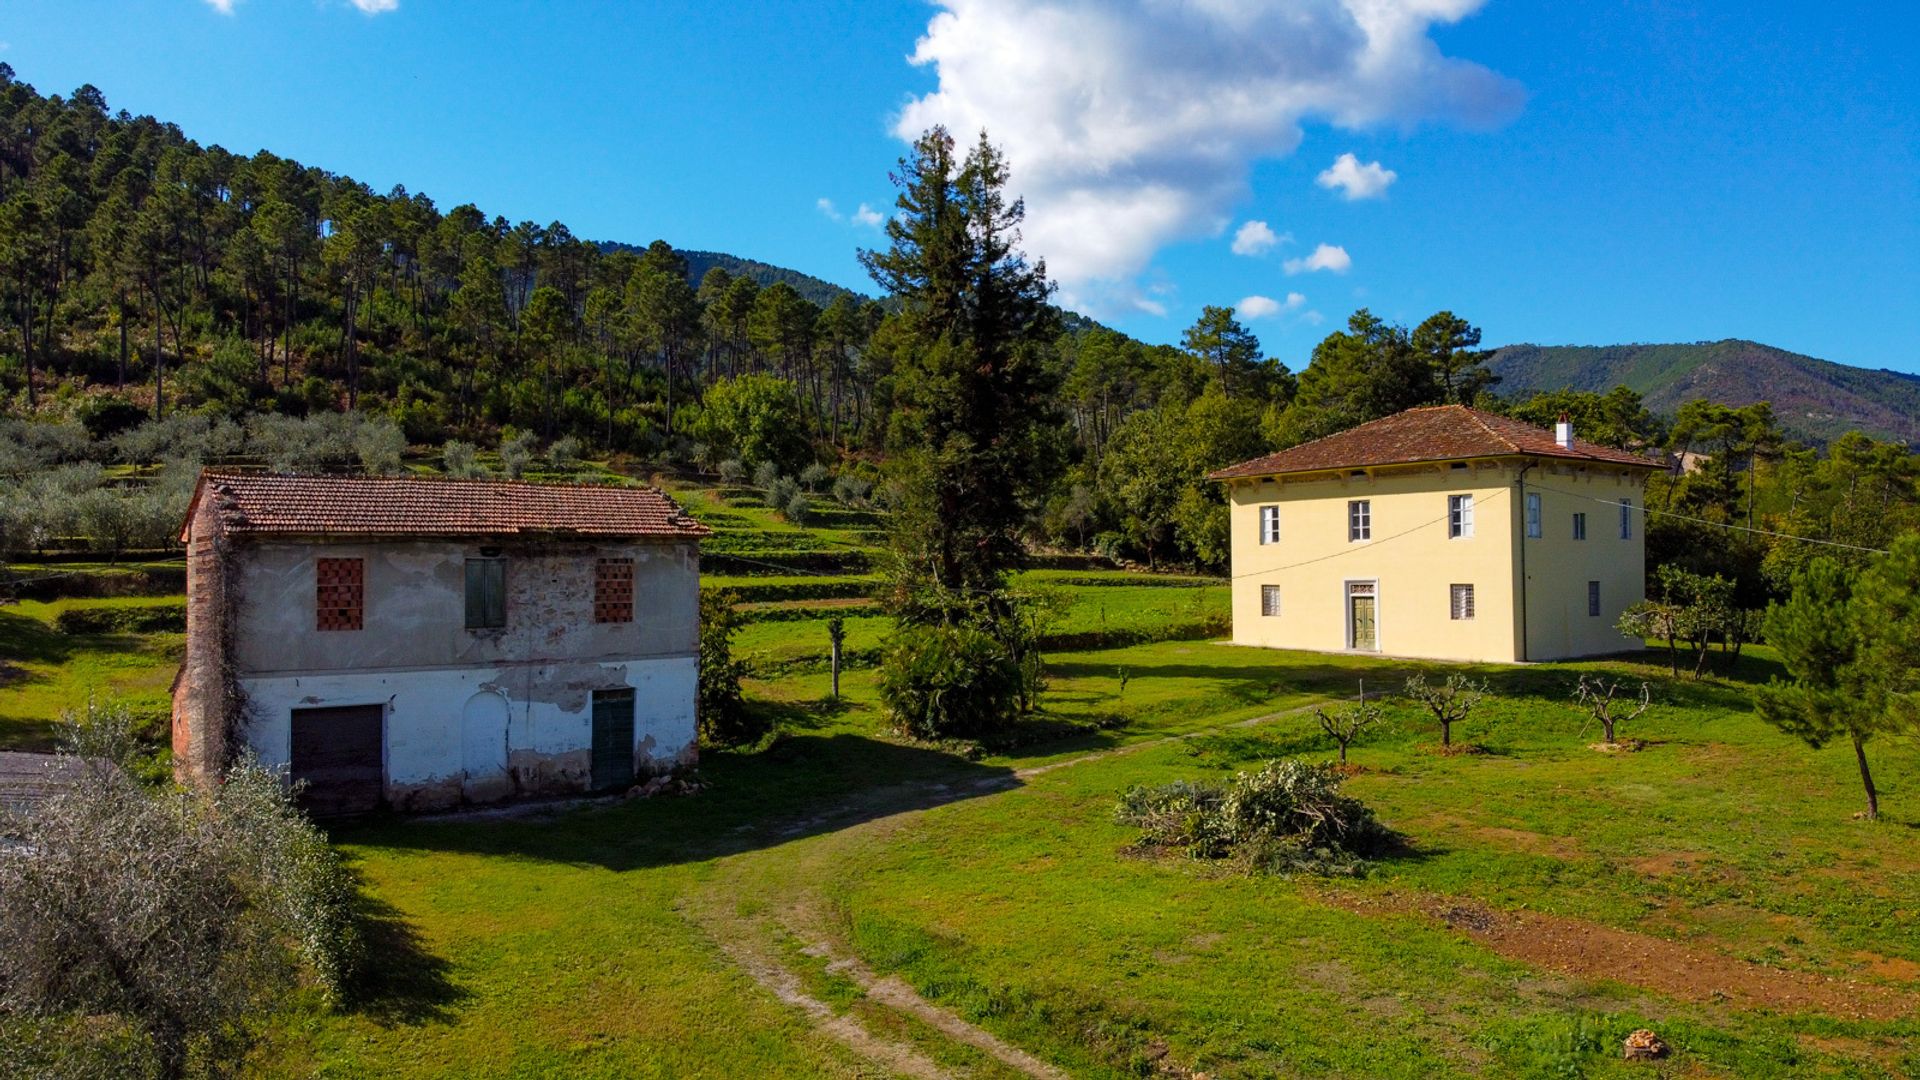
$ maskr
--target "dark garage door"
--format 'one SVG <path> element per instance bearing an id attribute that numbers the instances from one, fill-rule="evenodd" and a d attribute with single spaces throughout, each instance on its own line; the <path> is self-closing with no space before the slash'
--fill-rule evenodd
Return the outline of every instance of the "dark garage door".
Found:
<path id="1" fill-rule="evenodd" d="M 379 807 L 383 793 L 383 731 L 384 705 L 299 709 L 292 711 L 290 778 L 306 785 L 299 799 L 315 815 L 336 815 L 366 812 Z"/>

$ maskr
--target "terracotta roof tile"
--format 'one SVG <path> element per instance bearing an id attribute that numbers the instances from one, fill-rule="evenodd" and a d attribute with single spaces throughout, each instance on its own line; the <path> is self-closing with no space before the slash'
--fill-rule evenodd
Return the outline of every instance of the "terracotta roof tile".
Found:
<path id="1" fill-rule="evenodd" d="M 1210 472 L 1209 479 L 1222 480 L 1292 473 L 1486 457 L 1523 456 L 1602 462 L 1655 469 L 1662 465 L 1639 455 L 1575 438 L 1571 449 L 1559 446 L 1551 432 L 1514 419 L 1465 406 L 1449 405 L 1414 408 L 1266 456 Z"/>
<path id="2" fill-rule="evenodd" d="M 315 476 L 207 471 L 202 474 L 188 512 L 189 523 L 202 498 L 212 498 L 223 531 L 232 534 L 327 535 L 377 537 L 473 535 L 488 536 L 571 534 L 610 537 L 669 537 L 695 539 L 711 533 L 657 488 L 421 477 Z"/>

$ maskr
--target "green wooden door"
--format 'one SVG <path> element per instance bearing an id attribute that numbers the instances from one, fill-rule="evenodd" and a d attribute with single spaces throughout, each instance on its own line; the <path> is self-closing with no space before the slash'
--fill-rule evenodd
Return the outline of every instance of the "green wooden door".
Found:
<path id="1" fill-rule="evenodd" d="M 594 691 L 592 705 L 592 734 L 591 785 L 596 791 L 625 787 L 631 784 L 634 777 L 635 715 L 635 699 L 632 689 Z"/>
<path id="2" fill-rule="evenodd" d="M 1360 651 L 1377 651 L 1377 603 L 1376 586 L 1372 583 L 1349 583 L 1349 602 L 1350 648 Z"/>

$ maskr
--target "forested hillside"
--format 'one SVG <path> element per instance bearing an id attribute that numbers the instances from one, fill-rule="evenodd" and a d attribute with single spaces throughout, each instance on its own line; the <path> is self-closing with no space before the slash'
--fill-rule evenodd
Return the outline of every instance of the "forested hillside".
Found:
<path id="1" fill-rule="evenodd" d="M 423 192 L 387 191 L 263 150 L 247 156 L 196 143 L 172 124 L 111 109 L 95 88 L 44 97 L 0 63 L 0 470 L 0 542 L 12 553 L 169 545 L 194 470 L 211 461 L 289 468 L 522 472 L 540 455 L 558 472 L 583 455 L 630 474 L 670 471 L 755 480 L 785 507 L 799 480 L 860 505 L 899 506 L 901 460 L 924 455 L 939 345 L 905 310 L 902 290 L 927 284 L 889 270 L 883 253 L 862 253 L 882 296 L 876 300 L 779 268 L 654 242 L 643 249 L 580 240 L 564 222 L 509 221 L 471 204 L 443 210 Z M 1224 500 L 1206 471 L 1416 405 L 1464 401 L 1547 424 L 1567 410 L 1585 436 L 1628 448 L 1684 450 L 1714 466 L 1661 494 L 1670 511 L 1871 542 L 1912 512 L 1913 460 L 1899 447 L 1835 440 L 1836 460 L 1796 450 L 1789 440 L 1817 410 L 1802 392 L 1774 411 L 1683 399 L 1704 389 L 1742 402 L 1734 377 L 1754 354 L 1799 373 L 1822 363 L 1740 344 L 1688 369 L 1693 382 L 1647 374 L 1679 366 L 1640 349 L 1585 351 L 1514 347 L 1488 357 L 1471 322 L 1444 310 L 1409 328 L 1360 311 L 1316 346 L 1298 373 L 1269 355 L 1228 306 L 1206 306 L 1177 346 L 1144 344 L 1067 312 L 1022 313 L 1024 337 L 1005 362 L 1018 365 L 1042 435 L 1022 443 L 1034 470 L 1021 507 L 1025 543 L 1218 569 L 1228 558 Z M 1901 406 L 1883 386 L 1880 412 L 1849 413 L 1869 373 L 1818 367 L 1835 395 L 1823 436 L 1856 421 L 1870 432 L 1910 430 L 1920 405 Z M 1671 551 L 1696 561 L 1721 548 L 1674 527 Z M 1738 569 L 1758 589 L 1760 552 L 1745 553 Z M 1805 385 L 1762 372 L 1758 387 Z"/>
<path id="2" fill-rule="evenodd" d="M 1850 429 L 1920 445 L 1920 376 L 1847 366 L 1743 340 L 1731 339 L 1716 342 L 1601 346 L 1563 346 L 1513 345 L 1495 351 L 1490 364 L 1510 395 L 1566 388 L 1601 392 L 1622 384 L 1641 394 L 1650 408 L 1670 415 L 1688 400 L 1702 398 L 1737 407 L 1768 400 L 1784 432 L 1803 440 L 1825 444 Z"/>

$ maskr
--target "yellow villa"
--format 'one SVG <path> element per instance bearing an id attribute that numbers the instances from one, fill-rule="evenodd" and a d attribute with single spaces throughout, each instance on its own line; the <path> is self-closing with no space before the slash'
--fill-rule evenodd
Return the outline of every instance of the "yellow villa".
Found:
<path id="1" fill-rule="evenodd" d="M 1413 409 L 1209 474 L 1226 485 L 1230 507 L 1233 633 L 1235 644 L 1307 650 L 1371 652 L 1415 658 L 1504 662 L 1553 660 L 1619 651 L 1633 645 L 1614 628 L 1622 611 L 1644 598 L 1644 498 L 1646 478 L 1662 465 L 1636 454 L 1576 439 L 1564 418 L 1554 432 L 1462 405 Z"/>

